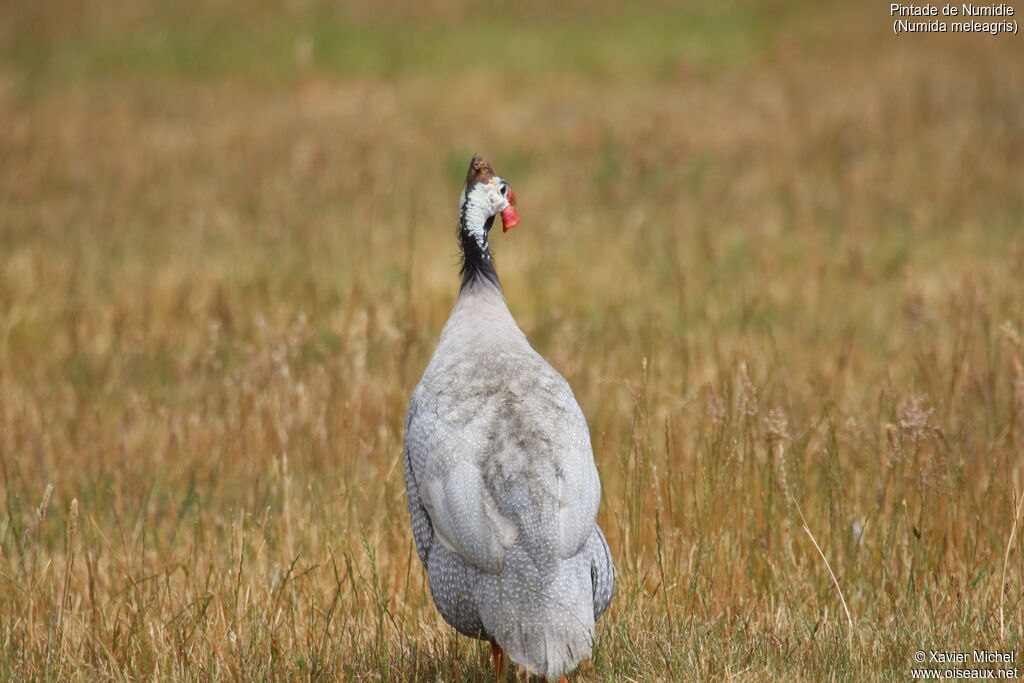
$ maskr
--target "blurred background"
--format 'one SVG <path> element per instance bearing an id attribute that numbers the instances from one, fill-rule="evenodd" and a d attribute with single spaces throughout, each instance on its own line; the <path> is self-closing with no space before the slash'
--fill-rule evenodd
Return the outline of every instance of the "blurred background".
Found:
<path id="1" fill-rule="evenodd" d="M 799 2 L 348 2 L 7 0 L 0 8 L 0 550 L 0 675 L 27 676 L 267 677 L 486 678 L 485 653 L 440 624 L 411 549 L 400 466 L 403 411 L 457 293 L 456 204 L 470 156 L 484 154 L 519 195 L 521 225 L 491 241 L 510 307 L 533 343 L 569 379 L 589 420 L 606 493 L 601 518 L 619 565 L 620 595 L 602 624 L 595 677 L 754 676 L 904 676 L 914 644 L 976 645 L 1019 642 L 1021 554 L 1004 554 L 1021 483 L 1024 301 L 1024 43 L 1014 35 L 893 34 L 887 4 Z M 826 567 L 802 531 L 797 502 L 839 578 L 853 617 L 848 623 Z"/>

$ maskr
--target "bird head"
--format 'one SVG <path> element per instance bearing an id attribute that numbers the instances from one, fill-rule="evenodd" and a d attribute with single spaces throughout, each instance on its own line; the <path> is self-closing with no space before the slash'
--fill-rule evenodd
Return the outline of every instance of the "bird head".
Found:
<path id="1" fill-rule="evenodd" d="M 489 162 L 480 156 L 474 156 L 469 167 L 461 204 L 463 216 L 470 212 L 483 216 L 487 219 L 491 219 L 496 215 L 500 215 L 504 233 L 519 223 L 519 217 L 516 207 L 516 197 L 506 181 L 495 174 Z"/>

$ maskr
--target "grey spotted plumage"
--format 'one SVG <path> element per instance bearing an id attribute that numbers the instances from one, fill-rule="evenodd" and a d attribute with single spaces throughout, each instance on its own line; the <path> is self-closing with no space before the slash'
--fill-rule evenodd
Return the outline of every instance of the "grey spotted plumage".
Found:
<path id="1" fill-rule="evenodd" d="M 432 597 L 442 617 L 461 633 L 498 644 L 512 660 L 533 673 L 553 680 L 573 670 L 580 661 L 591 656 L 595 622 L 608 607 L 616 581 L 609 548 L 596 520 L 601 491 L 586 420 L 567 382 L 531 347 L 507 308 L 488 248 L 487 235 L 496 214 L 506 222 L 514 195 L 483 159 L 474 158 L 461 199 L 459 236 L 463 254 L 462 289 L 423 377 L 412 393 L 405 424 L 404 471 L 416 552 L 427 571 Z"/>

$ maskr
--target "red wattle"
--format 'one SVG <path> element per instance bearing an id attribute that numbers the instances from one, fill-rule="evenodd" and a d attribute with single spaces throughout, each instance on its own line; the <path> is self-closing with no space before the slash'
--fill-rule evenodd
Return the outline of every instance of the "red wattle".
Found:
<path id="1" fill-rule="evenodd" d="M 503 232 L 506 232 L 517 225 L 519 221 L 519 216 L 515 207 L 510 204 L 510 205 L 500 212 L 500 214 L 503 226 Z"/>

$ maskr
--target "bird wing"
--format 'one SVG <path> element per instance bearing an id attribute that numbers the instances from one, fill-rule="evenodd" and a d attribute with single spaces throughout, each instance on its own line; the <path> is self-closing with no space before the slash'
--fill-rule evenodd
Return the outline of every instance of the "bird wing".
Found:
<path id="1" fill-rule="evenodd" d="M 609 547 L 602 531 L 599 526 L 595 524 L 593 530 L 593 534 L 588 542 L 591 552 L 591 564 L 590 569 L 593 594 L 593 605 L 595 621 L 601 616 L 610 604 L 615 589 L 615 571 Z"/>
<path id="2" fill-rule="evenodd" d="M 408 507 L 412 526 L 415 546 L 421 562 L 426 567 L 430 548 L 434 540 L 433 526 L 419 496 L 419 489 L 415 473 L 418 468 L 415 463 L 421 465 L 426 457 L 421 444 L 409 438 L 411 424 L 419 412 L 415 392 L 409 406 L 405 424 L 404 463 L 404 474 L 406 486 Z"/>
<path id="3" fill-rule="evenodd" d="M 503 359 L 491 358 L 486 371 L 476 364 L 474 373 L 465 374 L 451 367 L 445 375 L 464 378 L 458 382 L 421 382 L 411 399 L 405 438 L 407 477 L 414 531 L 421 560 L 429 553 L 430 544 L 436 540 L 478 568 L 500 574 L 506 550 L 518 545 L 525 550 L 538 570 L 578 553 L 591 535 L 600 497 L 600 487 L 585 419 L 566 381 L 537 354 Z M 415 531 L 425 514 L 430 530 Z"/>

